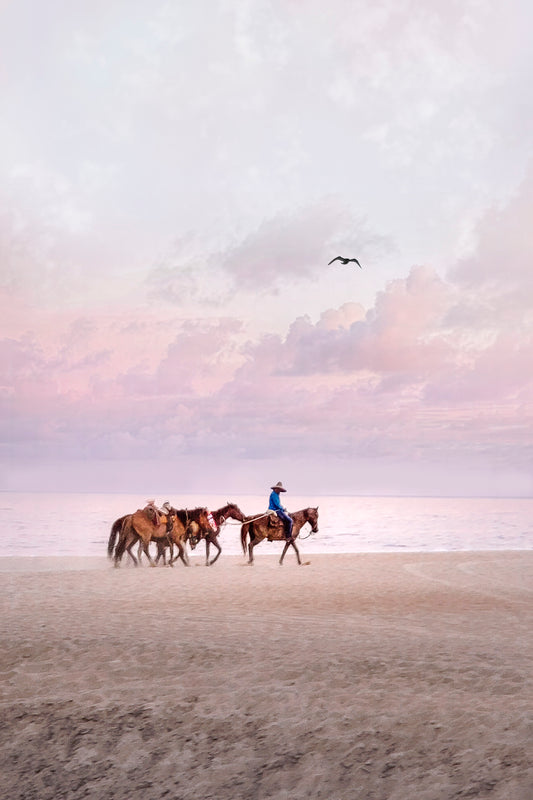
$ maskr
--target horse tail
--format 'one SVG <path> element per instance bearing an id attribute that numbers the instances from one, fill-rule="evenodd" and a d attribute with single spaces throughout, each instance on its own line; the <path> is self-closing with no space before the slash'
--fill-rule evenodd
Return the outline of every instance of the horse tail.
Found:
<path id="1" fill-rule="evenodd" d="M 120 532 L 124 521 L 125 517 L 121 517 L 114 522 L 111 529 L 108 542 L 107 551 L 108 557 L 111 558 L 113 557 L 113 553 L 115 546 L 116 539 Z"/>
<path id="2" fill-rule="evenodd" d="M 126 535 L 121 535 L 119 538 L 115 551 L 114 558 L 116 563 L 121 560 L 125 552 L 127 543 L 127 539 Z M 122 534 L 124 526 L 122 525 L 120 532 Z"/>
<path id="3" fill-rule="evenodd" d="M 247 537 L 249 530 L 253 523 L 244 523 L 241 528 L 241 541 L 242 549 L 245 556 L 247 553 Z"/>

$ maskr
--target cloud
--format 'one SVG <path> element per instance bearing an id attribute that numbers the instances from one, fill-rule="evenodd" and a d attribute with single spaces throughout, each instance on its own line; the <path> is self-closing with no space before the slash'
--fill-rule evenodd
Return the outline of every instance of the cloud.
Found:
<path id="1" fill-rule="evenodd" d="M 286 282 L 308 280 L 324 272 L 330 260 L 340 253 L 350 256 L 354 253 L 364 260 L 364 255 L 391 247 L 384 237 L 370 233 L 365 222 L 361 220 L 354 220 L 348 209 L 331 197 L 315 205 L 290 213 L 285 213 L 264 221 L 259 228 L 230 250 L 223 259 L 222 266 L 232 277 L 240 289 L 251 291 L 278 288 Z"/>
<path id="2" fill-rule="evenodd" d="M 510 200 L 503 208 L 491 207 L 478 224 L 475 234 L 478 243 L 475 253 L 471 256 L 462 260 L 449 271 L 450 278 L 465 290 L 499 295 L 498 302 L 501 310 L 507 310 L 512 305 L 515 314 L 521 312 L 527 304 L 530 308 L 533 297 L 533 271 L 531 267 L 531 255 L 533 251 L 533 230 L 531 223 L 533 212 L 533 166 L 531 164 L 527 175 Z"/>
<path id="3" fill-rule="evenodd" d="M 244 342 L 244 327 L 234 319 L 174 321 L 171 337 L 163 320 L 121 326 L 116 344 L 126 359 L 122 364 L 116 353 L 96 349 L 100 340 L 98 326 L 80 317 L 70 324 L 70 344 L 46 353 L 31 339 L 3 342 L 5 359 L 16 365 L 4 390 L 4 410 L 13 422 L 12 449 L 20 454 L 32 449 L 42 456 L 54 450 L 68 456 L 76 452 L 95 458 L 140 458 L 156 452 L 169 459 L 174 451 L 221 459 L 227 451 L 240 458 L 273 458 L 277 452 L 296 452 L 300 457 L 349 458 L 356 452 L 359 457 L 390 460 L 440 458 L 459 456 L 512 460 L 513 446 L 521 463 L 528 463 L 527 431 L 533 420 L 533 380 L 523 365 L 532 359 L 533 331 L 503 332 L 484 339 L 470 328 L 471 316 L 456 312 L 454 326 L 450 322 L 451 310 L 460 307 L 463 288 L 441 278 L 429 267 L 414 267 L 406 278 L 390 281 L 367 312 L 356 302 L 325 310 L 315 324 L 307 317 L 296 318 L 285 335 L 268 334 Z M 146 341 L 154 331 L 167 334 L 167 345 L 151 360 L 143 359 L 131 344 Z M 468 306 L 475 305 L 475 295 L 469 295 Z"/>
<path id="4" fill-rule="evenodd" d="M 454 292 L 430 268 L 413 268 L 408 278 L 392 281 L 384 292 L 378 294 L 374 308 L 365 314 L 357 303 L 345 304 L 338 309 L 324 311 L 316 325 L 305 317 L 299 318 L 291 325 L 286 338 L 267 336 L 253 349 L 253 356 L 264 366 L 268 365 L 276 375 L 325 375 L 337 373 L 347 375 L 370 371 L 383 376 L 395 374 L 421 377 L 439 369 L 449 356 L 452 349 L 448 331 L 440 328 Z"/>
<path id="5" fill-rule="evenodd" d="M 318 2 L 268 4 L 219 3 L 207 16 L 202 5 L 94 3 L 90 12 L 53 1 L 28 24 L 27 3 L 8 5 L 1 36 L 6 72 L 0 147 L 1 195 L 0 246 L 3 285 L 0 352 L 7 367 L 0 390 L 5 425 L 1 445 L 12 460 L 21 455 L 123 459 L 185 454 L 223 465 L 228 454 L 251 458 L 296 454 L 308 463 L 355 457 L 422 463 L 436 454 L 526 464 L 531 455 L 532 269 L 533 180 L 530 173 L 519 187 L 531 151 L 529 6 L 515 1 L 501 10 L 486 2 L 408 4 L 386 0 L 379 5 L 332 0 L 326 16 Z M 359 257 L 365 269 L 356 271 L 326 264 L 337 254 Z M 465 234 L 470 234 L 470 254 L 464 255 Z"/>

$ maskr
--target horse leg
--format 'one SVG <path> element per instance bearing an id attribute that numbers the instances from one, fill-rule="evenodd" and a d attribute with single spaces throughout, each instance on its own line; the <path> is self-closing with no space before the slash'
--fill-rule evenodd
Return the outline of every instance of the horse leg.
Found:
<path id="1" fill-rule="evenodd" d="M 163 561 L 163 565 L 166 566 L 166 545 L 164 542 L 158 541 L 156 543 L 157 551 L 157 555 L 155 561 L 156 566 L 162 557 Z"/>
<path id="2" fill-rule="evenodd" d="M 114 568 L 118 567 L 126 550 L 132 546 L 136 542 L 136 537 L 131 530 L 127 531 L 122 530 L 114 554 Z M 132 557 L 135 562 L 135 558 L 132 555 Z"/>
<path id="3" fill-rule="evenodd" d="M 282 565 L 284 557 L 291 543 L 290 540 L 286 540 L 285 543 L 279 562 L 279 565 Z"/>
<path id="4" fill-rule="evenodd" d="M 296 545 L 295 540 L 293 540 L 288 543 L 294 548 L 298 563 L 300 565 L 302 564 L 300 556 L 299 551 Z"/>
<path id="5" fill-rule="evenodd" d="M 179 559 L 183 562 L 184 566 L 190 567 L 187 553 L 185 549 L 184 545 L 181 540 L 177 539 L 172 543 L 175 544 L 178 549 L 178 555 L 174 556 L 172 551 L 171 556 L 169 560 L 169 565 L 173 567 L 175 562 Z"/>
<path id="6" fill-rule="evenodd" d="M 289 547 L 292 546 L 295 552 L 299 566 L 302 564 L 300 556 L 299 551 L 296 545 L 295 540 L 292 536 L 290 539 L 287 539 L 283 550 L 280 559 L 279 564 L 282 565 L 284 557 Z"/>
<path id="7" fill-rule="evenodd" d="M 210 566 L 214 564 L 220 556 L 222 549 L 220 545 L 216 536 L 215 536 L 210 540 L 212 544 L 216 547 L 218 551 L 216 555 L 211 562 L 208 562 L 209 567 Z"/>
<path id="8" fill-rule="evenodd" d="M 139 562 L 135 556 L 132 551 L 132 549 L 135 543 L 135 540 L 133 540 L 128 544 L 126 546 L 126 551 L 132 560 L 134 564 L 135 568 L 139 566 Z"/>
<path id="9" fill-rule="evenodd" d="M 142 537 L 141 540 L 142 546 L 142 550 L 147 557 L 149 562 L 150 567 L 156 567 L 156 565 L 150 554 L 149 548 L 150 540 L 145 541 Z"/>
<path id="10" fill-rule="evenodd" d="M 211 540 L 209 536 L 206 536 L 205 540 L 206 548 L 206 566 L 210 565 L 209 564 L 209 558 L 210 546 Z"/>
<path id="11" fill-rule="evenodd" d="M 254 561 L 253 550 L 255 546 L 258 542 L 257 538 L 255 535 L 251 535 L 248 547 L 249 557 L 248 563 L 249 565 L 253 565 Z"/>
<path id="12" fill-rule="evenodd" d="M 189 567 L 190 565 L 187 554 L 184 547 L 181 542 L 178 542 L 177 544 L 179 552 L 179 556 L 178 556 L 182 561 L 184 565 L 184 566 Z"/>

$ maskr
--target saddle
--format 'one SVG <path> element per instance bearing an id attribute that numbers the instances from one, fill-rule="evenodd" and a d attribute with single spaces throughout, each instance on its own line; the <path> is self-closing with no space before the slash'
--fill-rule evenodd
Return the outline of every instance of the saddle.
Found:
<path id="1" fill-rule="evenodd" d="M 153 504 L 149 504 L 144 508 L 144 513 L 156 528 L 161 524 L 166 524 L 166 529 L 167 533 L 171 533 L 173 526 L 173 522 L 172 515 L 175 514 L 175 509 L 170 509 L 169 513 L 164 513 Z"/>
<path id="2" fill-rule="evenodd" d="M 160 523 L 161 519 L 161 515 L 157 508 L 152 504 L 148 504 L 143 510 L 145 515 L 152 523 L 156 528 Z"/>
<path id="3" fill-rule="evenodd" d="M 284 538 L 284 522 L 277 516 L 276 512 L 271 510 L 268 517 L 267 522 L 268 531 L 267 536 L 268 541 L 270 542 Z"/>

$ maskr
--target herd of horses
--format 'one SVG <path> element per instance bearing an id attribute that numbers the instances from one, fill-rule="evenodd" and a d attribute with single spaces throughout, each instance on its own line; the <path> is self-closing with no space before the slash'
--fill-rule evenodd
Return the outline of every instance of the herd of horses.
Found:
<path id="1" fill-rule="evenodd" d="M 224 507 L 211 512 L 205 507 L 190 509 L 176 509 L 171 507 L 169 513 L 163 513 L 151 504 L 130 514 L 121 517 L 113 523 L 109 536 L 107 552 L 117 568 L 126 553 L 136 567 L 140 565 L 142 554 L 146 556 L 150 565 L 155 567 L 160 561 L 171 566 L 179 559 L 188 567 L 187 545 L 193 550 L 202 539 L 206 545 L 206 565 L 211 566 L 216 562 L 222 551 L 218 537 L 225 522 L 230 518 L 241 523 L 241 543 L 244 555 L 249 557 L 247 563 L 251 565 L 254 561 L 254 549 L 262 540 L 285 542 L 279 562 L 281 565 L 289 546 L 294 549 L 298 564 L 303 564 L 295 541 L 304 525 L 309 523 L 312 533 L 318 533 L 318 508 L 309 507 L 290 514 L 293 520 L 292 539 L 286 540 L 283 524 L 272 511 L 246 517 L 236 504 L 228 502 Z M 150 543 L 156 544 L 157 554 L 155 560 L 150 553 Z M 218 552 L 210 561 L 211 544 Z M 137 556 L 133 551 L 137 544 Z"/>

